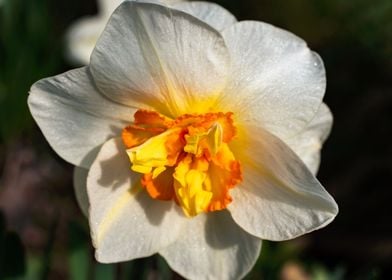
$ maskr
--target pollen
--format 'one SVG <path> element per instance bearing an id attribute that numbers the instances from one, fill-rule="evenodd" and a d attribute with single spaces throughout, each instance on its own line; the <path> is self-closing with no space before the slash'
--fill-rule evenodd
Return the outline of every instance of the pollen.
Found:
<path id="1" fill-rule="evenodd" d="M 162 115 L 154 111 L 138 110 L 135 114 L 133 123 L 122 130 L 122 137 L 130 162 L 132 171 L 143 174 L 141 181 L 142 185 L 153 199 L 164 200 L 174 200 L 182 209 L 186 216 L 192 217 L 204 212 L 218 211 L 226 208 L 232 199 L 229 191 L 242 181 L 241 165 L 235 158 L 230 148 L 230 143 L 236 135 L 236 131 L 233 120 L 233 113 L 229 112 L 225 113 L 185 114 L 173 119 Z"/>

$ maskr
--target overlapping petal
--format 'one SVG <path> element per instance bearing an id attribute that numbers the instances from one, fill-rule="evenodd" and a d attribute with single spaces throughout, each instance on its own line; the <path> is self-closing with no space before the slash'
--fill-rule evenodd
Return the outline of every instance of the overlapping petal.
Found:
<path id="1" fill-rule="evenodd" d="M 232 190 L 233 203 L 228 207 L 235 222 L 248 232 L 262 239 L 273 240 L 283 240 L 290 239 L 325 226 L 332 221 L 338 212 L 338 208 L 336 203 L 293 151 L 279 139 L 270 133 L 256 127 L 249 126 L 245 129 L 252 132 L 243 136 L 248 138 L 241 145 L 233 147 L 233 151 L 239 157 L 242 164 L 244 181 L 236 188 Z"/>
<path id="2" fill-rule="evenodd" d="M 181 10 L 196 17 L 197 18 L 205 22 L 217 30 L 221 31 L 237 22 L 236 18 L 228 11 L 222 7 L 214 3 L 209 2 L 193 1 L 191 2 L 185 1 L 174 4 L 173 8 Z"/>
<path id="3" fill-rule="evenodd" d="M 243 123 L 251 123 L 256 126 L 263 127 L 283 139 L 296 134 L 303 129 L 315 115 L 321 103 L 325 90 L 326 79 L 323 63 L 319 56 L 310 50 L 303 40 L 291 33 L 265 23 L 260 22 L 244 21 L 236 24 L 224 30 L 222 34 L 224 38 L 232 59 L 231 75 L 224 97 L 219 101 L 226 104 L 235 104 L 238 115 Z"/>
<path id="4" fill-rule="evenodd" d="M 203 214 L 189 220 L 187 227 L 183 231 L 181 237 L 177 241 L 160 251 L 161 254 L 172 268 L 183 276 L 188 279 L 215 279 L 219 280 L 232 279 L 241 279 L 253 266 L 260 252 L 261 246 L 261 240 L 249 234 L 236 225 L 227 211 L 212 212 L 207 215 Z"/>
<path id="5" fill-rule="evenodd" d="M 141 191 L 140 182 L 140 176 L 130 171 L 129 161 L 125 152 L 125 148 L 120 139 L 111 139 L 104 144 L 97 157 L 90 169 L 87 181 L 87 188 L 89 199 L 91 203 L 89 214 L 90 226 L 93 242 L 96 249 L 96 257 L 98 261 L 106 263 L 123 261 L 152 255 L 170 244 L 178 238 L 182 227 L 186 220 L 174 202 L 164 202 L 151 199 L 145 191 Z"/>
<path id="6" fill-rule="evenodd" d="M 111 136 L 120 134 L 122 129 L 132 116 L 134 112 L 133 108 L 120 105 L 111 101 L 96 90 L 87 67 L 72 70 L 60 75 L 38 81 L 31 88 L 28 100 L 28 104 L 31 112 L 35 120 L 53 149 L 63 158 L 67 161 L 75 165 L 88 168 L 94 159 L 99 147 Z"/>
<path id="7" fill-rule="evenodd" d="M 89 208 L 90 203 L 88 199 L 87 188 L 87 183 L 88 169 L 76 166 L 74 169 L 73 178 L 73 184 L 75 192 L 76 199 L 81 210 L 83 214 L 88 218 L 88 214 Z"/>
<path id="8" fill-rule="evenodd" d="M 296 135 L 287 139 L 285 139 L 285 143 L 295 152 L 312 172 L 314 174 L 316 174 L 318 170 L 320 162 L 320 151 L 323 144 L 326 139 L 330 133 L 333 119 L 332 115 L 328 107 L 323 103 L 320 107 L 314 118 L 312 120 L 305 128 L 305 129 Z"/>
<path id="9" fill-rule="evenodd" d="M 144 108 L 152 108 L 169 116 L 173 116 L 200 110 L 207 110 L 211 100 L 215 100 L 226 84 L 229 58 L 223 39 L 217 31 L 205 23 L 186 13 L 156 4 L 125 1 L 116 11 L 111 18 L 96 47 L 91 57 L 91 68 L 94 80 L 100 91 L 108 97 L 121 103 Z"/>

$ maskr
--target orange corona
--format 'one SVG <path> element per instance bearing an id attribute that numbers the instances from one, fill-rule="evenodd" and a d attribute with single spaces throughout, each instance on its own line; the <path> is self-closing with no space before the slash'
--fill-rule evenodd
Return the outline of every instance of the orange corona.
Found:
<path id="1" fill-rule="evenodd" d="M 225 209 L 232 200 L 229 191 L 242 181 L 241 168 L 240 164 L 235 158 L 229 146 L 229 142 L 234 138 L 236 131 L 233 121 L 233 112 L 226 113 L 186 114 L 173 119 L 164 116 L 154 111 L 138 110 L 134 116 L 134 123 L 122 130 L 122 139 L 127 149 L 127 153 L 131 162 L 131 169 L 136 172 L 144 174 L 141 180 L 142 185 L 152 198 L 162 200 L 175 200 L 187 216 L 191 217 L 203 212 L 213 211 Z"/>

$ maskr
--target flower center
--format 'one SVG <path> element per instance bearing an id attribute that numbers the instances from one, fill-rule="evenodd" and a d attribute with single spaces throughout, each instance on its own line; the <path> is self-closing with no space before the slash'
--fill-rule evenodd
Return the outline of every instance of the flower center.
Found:
<path id="1" fill-rule="evenodd" d="M 200 213 L 225 209 L 232 199 L 228 191 L 242 181 L 241 167 L 231 151 L 228 144 L 235 136 L 236 130 L 233 124 L 233 113 L 184 114 L 173 120 L 154 111 L 138 110 L 134 116 L 134 123 L 122 130 L 122 139 L 127 149 L 127 153 L 132 164 L 131 169 L 136 172 L 144 174 L 141 180 L 142 185 L 153 199 L 168 200 L 174 199 L 187 216 L 194 216 Z"/>

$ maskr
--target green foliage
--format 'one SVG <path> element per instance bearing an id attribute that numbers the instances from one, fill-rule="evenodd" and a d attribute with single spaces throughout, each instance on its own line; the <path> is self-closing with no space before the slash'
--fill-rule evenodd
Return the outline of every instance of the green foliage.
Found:
<path id="1" fill-rule="evenodd" d="M 334 270 L 332 271 L 328 271 L 328 269 L 322 265 L 318 264 L 314 264 L 311 269 L 312 275 L 312 279 L 315 280 L 344 280 L 345 271 L 343 267 L 338 267 Z"/>
<path id="2" fill-rule="evenodd" d="M 0 138 L 4 141 L 10 137 L 21 133 L 22 130 L 32 124 L 32 120 L 27 107 L 27 98 L 29 89 L 33 82 L 48 75 L 52 75 L 55 69 L 59 68 L 61 61 L 61 44 L 53 29 L 53 18 L 51 18 L 48 8 L 48 0 L 6 0 L 0 8 Z"/>
<path id="3" fill-rule="evenodd" d="M 111 280 L 116 279 L 115 276 L 115 265 L 111 264 L 104 264 L 96 263 L 94 267 L 94 280 Z"/>
<path id="4" fill-rule="evenodd" d="M 266 241 L 263 241 L 262 246 L 262 251 L 260 256 L 253 270 L 245 279 L 249 280 L 258 279 L 278 279 L 279 274 L 283 266 L 287 261 L 291 261 L 296 260 L 299 258 L 300 251 L 298 247 L 293 244 L 289 242 L 283 242 L 279 243 Z"/>
<path id="5" fill-rule="evenodd" d="M 89 236 L 86 231 L 82 226 L 72 221 L 69 226 L 69 245 L 68 243 L 69 251 L 69 270 L 70 278 L 76 280 L 81 280 L 88 279 L 90 262 L 90 255 Z M 105 279 L 110 279 L 109 277 Z"/>

